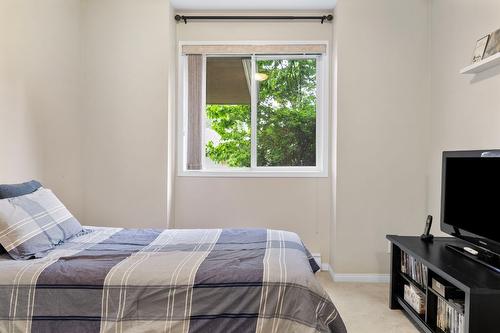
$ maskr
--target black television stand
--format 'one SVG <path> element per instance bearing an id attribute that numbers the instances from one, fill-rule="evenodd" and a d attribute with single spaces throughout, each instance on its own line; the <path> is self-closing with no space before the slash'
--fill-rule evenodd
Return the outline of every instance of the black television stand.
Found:
<path id="1" fill-rule="evenodd" d="M 470 260 L 463 255 L 456 252 L 455 248 L 462 249 L 470 244 L 460 239 L 447 237 L 435 237 L 432 242 L 424 242 L 419 237 L 388 235 L 387 239 L 392 243 L 391 252 L 391 261 L 390 308 L 402 310 L 421 332 L 430 333 L 444 333 L 441 329 L 443 321 L 443 304 L 456 310 L 463 319 L 463 333 L 500 333 L 500 274 L 474 260 Z M 416 310 L 405 297 L 405 286 L 410 286 L 422 295 L 424 301 L 423 308 Z M 427 274 L 417 274 L 416 278 L 407 272 L 408 255 L 413 261 L 425 266 Z M 457 300 L 462 302 L 463 306 L 457 306 Z M 435 281 L 439 282 L 442 287 L 435 285 Z"/>
<path id="2" fill-rule="evenodd" d="M 500 256 L 492 252 L 481 249 L 474 247 L 473 249 L 479 252 L 477 255 L 472 254 L 466 251 L 463 246 L 460 246 L 449 244 L 445 247 L 460 254 L 491 269 L 496 272 L 500 274 Z"/>

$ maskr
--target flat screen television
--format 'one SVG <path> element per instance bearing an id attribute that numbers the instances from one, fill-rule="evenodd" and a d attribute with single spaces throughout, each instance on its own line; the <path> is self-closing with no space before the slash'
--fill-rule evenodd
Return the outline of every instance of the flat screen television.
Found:
<path id="1" fill-rule="evenodd" d="M 484 250 L 490 251 L 496 254 L 500 254 L 500 150 L 479 150 L 475 151 L 443 151 L 442 177 L 441 224 L 441 230 L 451 235 L 464 240 Z"/>

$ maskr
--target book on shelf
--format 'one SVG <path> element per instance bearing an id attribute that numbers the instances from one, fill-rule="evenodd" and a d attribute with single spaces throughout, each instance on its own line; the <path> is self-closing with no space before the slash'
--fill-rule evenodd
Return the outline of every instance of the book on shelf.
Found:
<path id="1" fill-rule="evenodd" d="M 459 299 L 463 297 L 463 291 L 462 291 L 455 287 L 441 282 L 437 279 L 433 277 L 432 279 L 431 277 L 431 284 L 432 290 L 433 290 L 444 298 L 448 299 L 453 298 Z"/>
<path id="2" fill-rule="evenodd" d="M 427 282 L 428 270 L 426 266 L 414 258 L 410 255 L 403 251 L 401 253 L 401 272 L 408 276 L 422 287 L 427 287 Z"/>
<path id="3" fill-rule="evenodd" d="M 404 287 L 404 298 L 407 303 L 420 315 L 424 315 L 425 313 L 425 296 L 423 292 L 412 285 L 410 284 L 405 284 Z"/>
<path id="4" fill-rule="evenodd" d="M 446 333 L 464 333 L 464 311 L 463 313 L 464 305 L 464 300 L 452 300 L 446 301 L 438 297 L 437 303 L 437 307 L 436 326 L 442 331 Z"/>

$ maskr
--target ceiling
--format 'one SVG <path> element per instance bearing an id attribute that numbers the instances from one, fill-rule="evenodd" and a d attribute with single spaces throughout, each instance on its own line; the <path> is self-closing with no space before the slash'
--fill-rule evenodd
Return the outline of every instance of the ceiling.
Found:
<path id="1" fill-rule="evenodd" d="M 173 7 L 179 10 L 202 11 L 216 11 L 252 11 L 275 10 L 289 11 L 302 10 L 330 10 L 334 8 L 337 0 L 251 0 L 253 1 L 245 0 L 170 0 Z"/>

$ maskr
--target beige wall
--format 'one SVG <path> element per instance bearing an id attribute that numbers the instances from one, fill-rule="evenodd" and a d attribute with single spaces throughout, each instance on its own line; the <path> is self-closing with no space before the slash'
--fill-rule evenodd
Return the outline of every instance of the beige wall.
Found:
<path id="1" fill-rule="evenodd" d="M 80 0 L 52 0 L 48 1 L 28 0 L 0 0 L 0 183 L 8 183 L 19 182 L 35 178 L 40 180 L 62 197 L 67 205 L 77 217 L 82 215 L 82 203 L 79 191 L 81 184 L 81 162 L 79 116 L 79 48 L 80 44 L 79 31 Z"/>
<path id="2" fill-rule="evenodd" d="M 429 96 L 429 0 L 383 0 L 379 1 L 339 0 L 335 12 L 335 34 L 337 54 L 337 115 L 338 119 L 337 156 L 337 177 L 334 225 L 332 229 L 332 263 L 335 273 L 387 273 L 389 265 L 385 235 L 389 233 L 398 234 L 418 234 L 422 229 L 426 211 L 426 172 Z"/>
<path id="3" fill-rule="evenodd" d="M 389 264 L 385 234 L 419 234 L 427 211 L 439 217 L 440 153 L 446 149 L 499 148 L 500 69 L 495 68 L 475 77 L 459 75 L 458 70 L 469 63 L 476 38 L 500 27 L 500 4 L 495 0 L 382 0 L 378 1 L 340 0 L 336 9 L 334 25 L 308 22 L 256 23 L 231 22 L 175 24 L 172 18 L 174 12 L 166 0 L 0 0 L 0 182 L 14 182 L 36 177 L 55 190 L 83 223 L 110 226 L 165 227 L 169 216 L 175 218 L 175 228 L 266 227 L 297 231 L 313 252 L 321 252 L 337 273 L 387 273 Z M 339 120 L 332 126 L 337 136 L 333 147 L 336 177 L 312 179 L 306 178 L 199 178 L 173 177 L 175 86 L 176 37 L 180 40 L 331 40 L 335 32 L 336 98 L 333 103 Z M 170 191 L 175 180 L 175 194 Z"/>
<path id="4" fill-rule="evenodd" d="M 325 262 L 329 260 L 331 208 L 331 178 L 223 178 L 177 177 L 175 189 L 175 227 L 180 228 L 258 227 L 290 230 L 298 233 L 312 252 L 320 252 Z M 313 40 L 332 41 L 332 25 L 328 23 L 322 25 L 318 22 L 197 22 L 193 21 L 186 24 L 178 24 L 177 36 L 179 41 L 193 41 L 290 40 L 302 41 Z"/>
<path id="5" fill-rule="evenodd" d="M 175 22 L 169 0 L 31 0 L 0 0 L 0 157 L 0 183 L 10 183 L 35 178 L 54 190 L 75 215 L 85 224 L 138 227 L 166 227 L 172 193 L 167 190 L 167 183 L 172 184 L 172 177 L 168 178 L 167 159 L 170 136 L 168 113 L 175 100 Z"/>
<path id="6" fill-rule="evenodd" d="M 173 95 L 168 75 L 175 75 L 171 65 L 175 60 L 172 44 L 174 39 L 173 13 L 168 0 L 82 0 L 83 75 L 82 80 L 83 178 L 84 222 L 88 224 L 129 227 L 167 227 L 167 192 L 168 119 L 169 100 Z"/>
<path id="7" fill-rule="evenodd" d="M 432 6 L 432 116 L 430 124 L 432 141 L 429 162 L 429 183 L 428 200 L 429 210 L 439 221 L 440 211 L 441 156 L 443 150 L 476 149 L 500 149 L 500 67 L 495 67 L 476 76 L 462 75 L 457 72 L 470 63 L 476 40 L 500 27 L 500 2 L 496 0 L 433 0 Z M 439 223 L 434 226 L 434 232 L 439 231 Z"/>

